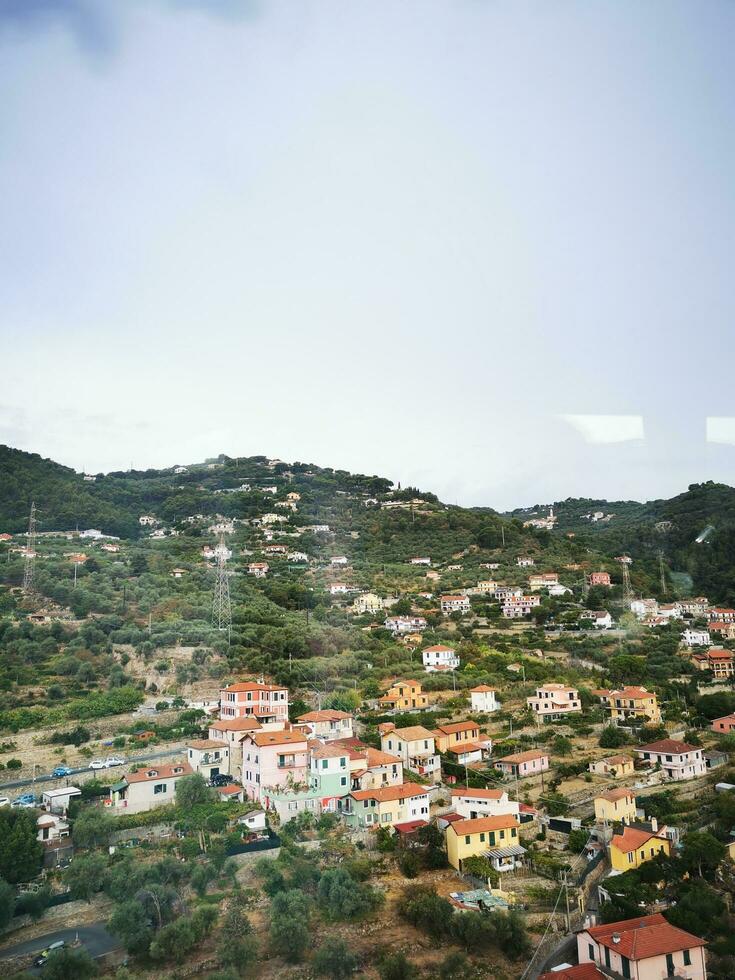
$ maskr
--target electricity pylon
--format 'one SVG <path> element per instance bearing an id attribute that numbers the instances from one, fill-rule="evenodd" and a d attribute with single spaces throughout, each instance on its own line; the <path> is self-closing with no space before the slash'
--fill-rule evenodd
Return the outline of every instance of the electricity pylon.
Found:
<path id="1" fill-rule="evenodd" d="M 35 595 L 34 577 L 36 544 L 36 513 L 35 502 L 32 502 L 30 512 L 26 546 L 24 569 L 23 592 L 26 598 L 30 598 Z"/>
<path id="2" fill-rule="evenodd" d="M 614 559 L 622 564 L 623 584 L 623 601 L 628 604 L 634 597 L 631 585 L 630 576 L 630 565 L 632 564 L 632 560 L 627 554 Z"/>
<path id="3" fill-rule="evenodd" d="M 226 565 L 228 553 L 223 534 L 220 534 L 219 543 L 216 549 L 217 564 L 216 569 L 216 579 L 213 599 L 212 616 L 212 626 L 218 630 L 227 632 L 229 642 L 231 634 L 231 607 L 229 585 L 229 573 Z"/>
<path id="4" fill-rule="evenodd" d="M 660 575 L 661 589 L 662 595 L 667 596 L 667 587 L 666 574 L 664 560 L 664 553 L 661 549 L 658 554 Z"/>

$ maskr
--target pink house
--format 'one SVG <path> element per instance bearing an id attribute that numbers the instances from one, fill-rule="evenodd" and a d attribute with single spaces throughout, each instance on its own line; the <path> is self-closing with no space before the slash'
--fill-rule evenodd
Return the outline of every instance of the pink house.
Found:
<path id="1" fill-rule="evenodd" d="M 580 965 L 588 963 L 599 965 L 605 976 L 619 976 L 639 980 L 659 980 L 666 977 L 677 977 L 689 980 L 706 980 L 705 941 L 670 924 L 660 913 L 583 929 L 577 935 L 578 957 Z"/>
<path id="2" fill-rule="evenodd" d="M 718 733 L 725 733 L 729 734 L 735 730 L 735 713 L 734 713 L 714 720 L 711 725 L 712 730 Z"/>
<path id="3" fill-rule="evenodd" d="M 581 703 L 577 689 L 558 683 L 548 683 L 537 688 L 536 695 L 527 698 L 527 703 L 538 719 L 544 720 L 557 718 L 565 714 L 581 711 Z"/>
<path id="4" fill-rule="evenodd" d="M 589 576 L 589 586 L 601 586 L 610 587 L 612 583 L 610 575 L 608 572 L 592 572 Z"/>
<path id="5" fill-rule="evenodd" d="M 549 769 L 549 757 L 547 753 L 535 749 L 513 754 L 498 759 L 495 764 L 497 768 L 508 775 L 521 778 L 541 773 Z"/>
<path id="6" fill-rule="evenodd" d="M 308 762 L 307 739 L 303 733 L 283 730 L 284 731 L 260 732 L 247 735 L 242 739 L 242 783 L 247 797 L 256 801 L 268 804 L 268 791 L 279 788 L 284 789 L 307 783 Z"/>
<path id="7" fill-rule="evenodd" d="M 288 721 L 288 689 L 285 687 L 257 682 L 245 682 L 230 685 L 220 692 L 220 712 L 222 719 L 239 718 L 251 715 L 264 722 L 271 721 Z"/>

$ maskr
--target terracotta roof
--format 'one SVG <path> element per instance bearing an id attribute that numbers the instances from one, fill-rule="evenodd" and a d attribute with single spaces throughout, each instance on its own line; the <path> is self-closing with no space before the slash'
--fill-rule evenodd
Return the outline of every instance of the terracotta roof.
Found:
<path id="1" fill-rule="evenodd" d="M 418 725 L 399 729 L 394 729 L 386 733 L 388 735 L 395 735 L 406 741 L 410 741 L 426 739 L 434 739 L 434 733 L 422 726 Z"/>
<path id="2" fill-rule="evenodd" d="M 480 685 L 471 689 L 470 693 L 486 693 L 493 692 L 497 691 L 497 688 L 492 687 L 485 685 Z"/>
<path id="3" fill-rule="evenodd" d="M 403 761 L 398 756 L 369 747 L 368 746 L 366 754 L 366 760 L 368 768 L 386 765 L 390 765 Z"/>
<path id="4" fill-rule="evenodd" d="M 229 784 L 223 787 L 217 787 L 217 792 L 221 795 L 235 795 L 242 792 L 242 787 L 235 784 Z"/>
<path id="5" fill-rule="evenodd" d="M 464 595 L 442 595 L 439 600 L 443 602 L 450 601 L 459 601 L 463 602 L 468 601 L 468 596 Z"/>
<path id="6" fill-rule="evenodd" d="M 452 754 L 460 755 L 468 752 L 483 751 L 483 746 L 475 742 L 462 742 L 450 747 L 447 751 Z"/>
<path id="7" fill-rule="evenodd" d="M 187 743 L 187 747 L 200 750 L 226 748 L 227 747 L 227 743 L 218 740 L 210 739 L 202 739 L 198 740 L 194 740 Z"/>
<path id="8" fill-rule="evenodd" d="M 477 789 L 458 787 L 454 787 L 451 792 L 452 797 L 463 797 L 477 799 L 500 800 L 506 791 L 493 789 Z"/>
<path id="9" fill-rule="evenodd" d="M 634 851 L 643 846 L 653 838 L 664 840 L 668 839 L 655 832 L 632 827 L 626 826 L 622 834 L 613 836 L 611 843 L 617 850 L 626 853 Z"/>
<path id="10" fill-rule="evenodd" d="M 698 747 L 689 744 L 683 741 L 671 739 L 664 739 L 659 741 L 638 747 L 636 751 L 670 754 L 681 754 L 696 751 Z"/>
<path id="11" fill-rule="evenodd" d="M 467 721 L 438 726 L 436 732 L 443 735 L 457 733 L 464 731 L 475 730 L 479 730 L 479 725 L 475 722 Z"/>
<path id="12" fill-rule="evenodd" d="M 438 815 L 437 818 L 450 823 L 461 821 L 465 819 L 461 814 L 454 812 L 449 812 L 449 813 Z"/>
<path id="13" fill-rule="evenodd" d="M 160 779 L 175 778 L 186 775 L 190 775 L 194 772 L 189 764 L 184 762 L 162 765 L 152 765 L 147 768 L 135 772 L 127 773 L 124 778 L 128 784 L 151 781 L 155 781 Z"/>
<path id="14" fill-rule="evenodd" d="M 632 790 L 623 788 L 615 788 L 599 794 L 598 799 L 603 799 L 610 802 L 629 798 L 635 800 L 635 794 Z"/>
<path id="15" fill-rule="evenodd" d="M 633 763 L 633 759 L 631 757 L 623 755 L 613 755 L 615 756 L 606 757 L 602 759 L 596 761 L 606 763 L 609 765 L 618 765 L 626 763 Z"/>
<path id="16" fill-rule="evenodd" d="M 537 750 L 529 750 L 522 752 L 513 754 L 503 757 L 498 760 L 499 762 L 518 763 L 528 762 L 535 759 L 548 758 L 548 753 Z"/>
<path id="17" fill-rule="evenodd" d="M 504 815 L 494 815 L 454 822 L 449 826 L 459 835 L 466 835 L 490 831 L 507 829 L 518 826 L 518 822 L 514 816 L 510 814 Z"/>
<path id="18" fill-rule="evenodd" d="M 454 648 L 442 645 L 436 645 L 425 648 L 423 652 L 454 652 Z"/>
<path id="19" fill-rule="evenodd" d="M 285 691 L 289 690 L 285 686 L 268 684 L 255 682 L 243 682 L 229 685 L 224 690 L 237 693 L 237 692 L 260 691 L 268 692 L 277 691 Z"/>
<path id="20" fill-rule="evenodd" d="M 539 976 L 538 980 L 606 980 L 605 976 L 597 967 L 594 963 L 584 963 L 544 973 Z"/>
<path id="21" fill-rule="evenodd" d="M 426 795 L 428 791 L 425 787 L 412 783 L 404 783 L 396 786 L 382 787 L 372 789 L 353 791 L 350 795 L 356 800 L 360 801 L 370 799 L 374 799 L 379 802 L 388 802 L 400 799 L 410 798 L 421 795 Z"/>
<path id="22" fill-rule="evenodd" d="M 333 709 L 325 709 L 321 710 L 308 712 L 298 717 L 296 721 L 305 722 L 334 721 L 348 719 L 352 717 L 349 713 Z"/>
<path id="23" fill-rule="evenodd" d="M 598 943 L 616 951 L 634 962 L 689 948 L 707 945 L 704 940 L 672 925 L 659 913 L 655 914 L 589 928 L 585 931 Z M 614 936 L 618 939 L 616 943 Z"/>
<path id="24" fill-rule="evenodd" d="M 260 747 L 272 745 L 291 744 L 305 744 L 307 740 L 304 734 L 285 731 L 268 732 L 262 731 L 254 733 L 249 737 Z"/>
<path id="25" fill-rule="evenodd" d="M 411 833 L 423 827 L 428 825 L 427 821 L 421 819 L 401 823 L 393 824 L 394 830 L 400 833 Z"/>
<path id="26" fill-rule="evenodd" d="M 210 722 L 209 728 L 224 731 L 247 731 L 260 730 L 262 726 L 255 718 L 251 716 L 232 719 L 222 719 Z"/>
<path id="27" fill-rule="evenodd" d="M 339 758 L 349 756 L 349 750 L 343 746 L 336 746 L 332 744 L 325 744 L 318 742 L 310 742 L 309 747 L 312 751 L 313 757 L 318 759 L 329 758 Z"/>

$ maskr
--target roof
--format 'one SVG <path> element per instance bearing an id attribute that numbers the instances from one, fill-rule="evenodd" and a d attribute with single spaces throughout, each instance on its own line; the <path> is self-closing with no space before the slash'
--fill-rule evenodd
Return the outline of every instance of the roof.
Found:
<path id="1" fill-rule="evenodd" d="M 258 721 L 252 716 L 232 719 L 223 719 L 210 721 L 209 728 L 224 731 L 249 731 L 258 730 L 262 727 Z"/>
<path id="2" fill-rule="evenodd" d="M 373 799 L 379 802 L 388 802 L 428 794 L 427 788 L 421 786 L 413 783 L 404 783 L 396 786 L 382 787 L 371 789 L 354 791 L 350 794 L 352 798 L 359 801 Z"/>
<path id="3" fill-rule="evenodd" d="M 471 689 L 469 693 L 485 693 L 496 692 L 497 690 L 496 688 L 485 685 L 480 685 Z"/>
<path id="4" fill-rule="evenodd" d="M 463 815 L 453 812 L 449 812 L 449 813 L 437 815 L 437 819 L 440 819 L 448 823 L 452 823 L 466 819 Z"/>
<path id="5" fill-rule="evenodd" d="M 406 741 L 411 741 L 425 739 L 434 739 L 434 733 L 422 726 L 418 725 L 399 729 L 393 729 L 385 734 L 389 736 L 394 735 Z"/>
<path id="6" fill-rule="evenodd" d="M 442 645 L 434 645 L 424 649 L 424 653 L 428 652 L 432 652 L 436 653 L 441 652 L 455 652 L 455 648 Z"/>
<path id="7" fill-rule="evenodd" d="M 656 838 L 664 840 L 668 838 L 660 836 L 658 832 L 626 826 L 622 834 L 617 834 L 612 837 L 611 846 L 613 846 L 619 851 L 626 853 L 634 851 L 643 846 L 652 838 Z"/>
<path id="8" fill-rule="evenodd" d="M 151 765 L 150 767 L 126 774 L 124 779 L 128 784 L 152 781 L 189 775 L 193 773 L 191 766 L 185 762 L 162 765 Z"/>
<path id="9" fill-rule="evenodd" d="M 634 686 L 627 686 L 621 689 L 613 689 L 611 690 L 601 689 L 593 691 L 594 695 L 608 697 L 622 697 L 634 700 L 645 700 L 656 697 L 655 692 L 647 690 L 646 688 Z"/>
<path id="10" fill-rule="evenodd" d="M 428 822 L 422 819 L 409 821 L 392 825 L 394 830 L 400 833 L 412 833 L 424 826 L 428 826 Z"/>
<path id="11" fill-rule="evenodd" d="M 538 980 L 606 980 L 605 976 L 597 967 L 594 963 L 584 963 L 544 973 L 539 976 Z"/>
<path id="12" fill-rule="evenodd" d="M 475 730 L 479 730 L 479 726 L 477 722 L 465 721 L 440 726 L 436 729 L 436 733 L 441 735 L 457 733 L 464 731 Z"/>
<path id="13" fill-rule="evenodd" d="M 227 743 L 217 740 L 207 738 L 207 739 L 194 740 L 186 743 L 186 747 L 200 750 L 213 749 L 227 748 Z"/>
<path id="14" fill-rule="evenodd" d="M 334 709 L 325 709 L 308 712 L 302 715 L 298 716 L 297 721 L 302 722 L 339 721 L 338 720 L 350 719 L 352 716 L 346 712 Z"/>
<path id="15" fill-rule="evenodd" d="M 263 747 L 272 745 L 291 744 L 295 744 L 300 743 L 305 745 L 307 740 L 305 734 L 282 730 L 284 731 L 267 732 L 265 731 L 256 732 L 249 736 L 259 747 Z"/>
<path id="16" fill-rule="evenodd" d="M 605 763 L 609 765 L 618 765 L 628 763 L 633 763 L 632 757 L 620 754 L 603 758 L 596 761 Z"/>
<path id="17" fill-rule="evenodd" d="M 309 746 L 312 750 L 312 756 L 317 759 L 349 757 L 349 749 L 343 746 L 337 746 L 330 744 L 324 744 L 316 741 L 316 744 L 312 741 Z"/>
<path id="18" fill-rule="evenodd" d="M 683 741 L 671 739 L 664 739 L 659 741 L 638 747 L 635 751 L 642 752 L 649 752 L 669 754 L 682 754 L 697 750 L 697 747 L 689 744 Z"/>
<path id="19" fill-rule="evenodd" d="M 400 757 L 368 746 L 366 753 L 366 762 L 368 768 L 385 765 L 391 765 L 402 761 Z"/>
<path id="20" fill-rule="evenodd" d="M 459 601 L 463 602 L 468 601 L 468 595 L 442 595 L 439 600 L 443 602 L 450 601 Z"/>
<path id="21" fill-rule="evenodd" d="M 585 930 L 596 942 L 617 952 L 634 961 L 646 959 L 689 948 L 707 945 L 704 940 L 672 925 L 659 913 L 655 914 L 589 928 Z"/>
<path id="22" fill-rule="evenodd" d="M 474 742 L 461 742 L 447 749 L 450 754 L 461 755 L 465 754 L 468 752 L 474 752 L 483 751 L 484 746 Z"/>
<path id="23" fill-rule="evenodd" d="M 609 802 L 613 802 L 624 799 L 631 799 L 635 800 L 635 794 L 631 789 L 619 788 L 614 788 L 598 795 L 597 799 L 603 799 Z"/>
<path id="24" fill-rule="evenodd" d="M 537 750 L 530 750 L 513 754 L 503 757 L 498 760 L 500 762 L 512 763 L 512 764 L 528 762 L 535 759 L 548 758 L 548 754 L 549 753 Z"/>
<path id="25" fill-rule="evenodd" d="M 500 800 L 505 794 L 505 790 L 489 789 L 475 789 L 464 787 L 454 787 L 451 792 L 451 797 L 464 797 L 476 799 Z"/>
<path id="26" fill-rule="evenodd" d="M 287 691 L 288 689 L 282 685 L 274 685 L 256 682 L 244 682 L 228 685 L 225 690 L 233 693 L 252 691 Z"/>
<path id="27" fill-rule="evenodd" d="M 518 822 L 512 814 L 494 815 L 454 822 L 449 826 L 459 835 L 466 835 L 490 831 L 505 829 L 518 826 Z"/>

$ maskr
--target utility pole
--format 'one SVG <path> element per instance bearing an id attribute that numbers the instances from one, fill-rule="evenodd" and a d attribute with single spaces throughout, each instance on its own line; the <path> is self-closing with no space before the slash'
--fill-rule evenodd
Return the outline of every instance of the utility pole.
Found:
<path id="1" fill-rule="evenodd" d="M 35 502 L 32 502 L 30 511 L 27 538 L 24 568 L 23 593 L 27 599 L 33 597 L 35 593 L 34 575 L 35 567 L 36 531 L 36 509 Z"/>
<path id="2" fill-rule="evenodd" d="M 569 902 L 568 889 L 568 883 L 567 872 L 563 871 L 563 885 L 565 896 L 565 901 L 566 911 L 565 915 L 566 923 L 566 930 L 568 934 L 571 933 L 571 926 Z"/>

